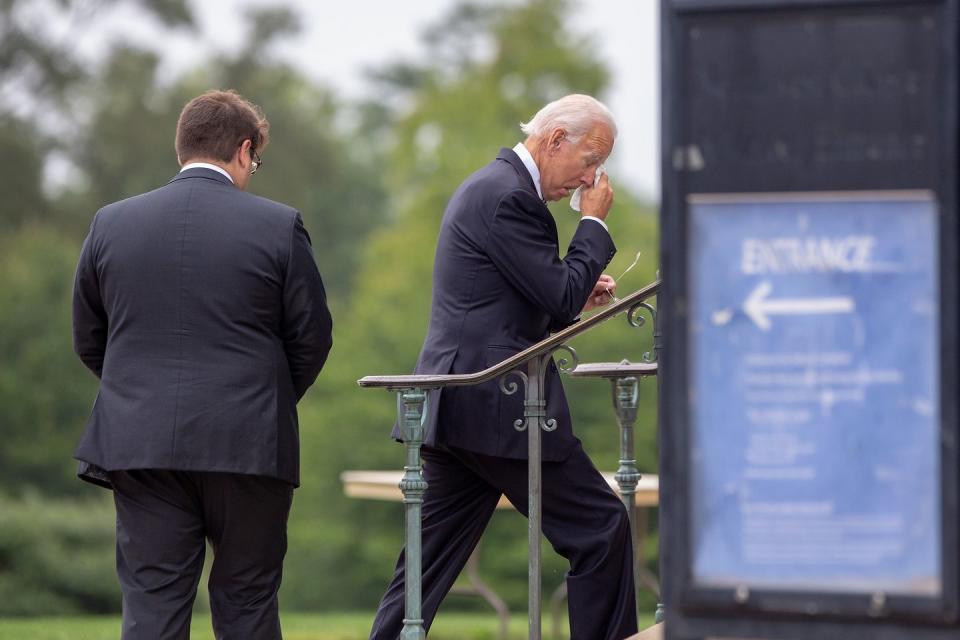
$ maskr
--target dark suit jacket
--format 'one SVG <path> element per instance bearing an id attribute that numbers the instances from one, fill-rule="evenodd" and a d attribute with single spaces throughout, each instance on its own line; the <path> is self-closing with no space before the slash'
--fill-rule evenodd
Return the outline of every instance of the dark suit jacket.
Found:
<path id="1" fill-rule="evenodd" d="M 299 484 L 299 442 L 296 404 L 320 372 L 332 344 L 332 325 L 323 286 L 300 215 L 294 209 L 238 190 L 226 177 L 211 169 L 188 169 L 157 190 L 103 207 L 95 217 L 79 258 L 74 291 L 73 328 L 75 350 L 85 365 L 100 378 L 99 393 L 76 453 L 82 478 L 104 484 L 104 471 L 148 468 L 242 473 L 276 477 L 293 484 Z"/>
<path id="2" fill-rule="evenodd" d="M 538 195 L 529 172 L 514 151 L 503 148 L 495 161 L 468 177 L 451 198 L 442 220 L 435 260 L 432 307 L 428 332 L 415 371 L 424 374 L 472 373 L 487 368 L 526 348 L 571 323 L 577 317 L 602 272 L 615 253 L 615 246 L 604 226 L 592 221 L 581 221 L 563 260 L 559 256 L 557 229 L 550 211 Z M 445 444 L 483 454 L 522 459 L 527 455 L 527 433 L 514 430 L 513 421 L 523 416 L 523 387 L 510 397 L 501 393 L 496 380 L 482 385 L 445 389 L 428 395 L 425 441 L 428 445 Z M 578 441 L 573 435 L 569 411 L 557 369 L 551 361 L 545 384 L 547 417 L 558 420 L 557 431 L 543 434 L 543 460 L 563 460 Z"/>

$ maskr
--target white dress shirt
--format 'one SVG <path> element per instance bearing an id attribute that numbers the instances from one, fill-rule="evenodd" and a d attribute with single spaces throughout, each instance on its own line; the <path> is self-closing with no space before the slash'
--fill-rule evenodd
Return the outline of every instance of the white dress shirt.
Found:
<path id="1" fill-rule="evenodd" d="M 182 167 L 180 172 L 190 169 L 197 168 L 203 168 L 213 170 L 218 172 L 225 176 L 233 183 L 233 179 L 227 171 L 221 167 L 213 164 L 201 162 L 190 162 Z"/>
<path id="2" fill-rule="evenodd" d="M 518 155 L 532 178 L 539 197 L 543 200 L 540 178 L 540 172 L 532 156 L 529 151 L 521 141 L 513 147 L 513 151 Z M 581 220 L 592 220 L 602 225 L 605 230 L 609 230 L 604 220 L 594 216 L 581 216 Z"/>

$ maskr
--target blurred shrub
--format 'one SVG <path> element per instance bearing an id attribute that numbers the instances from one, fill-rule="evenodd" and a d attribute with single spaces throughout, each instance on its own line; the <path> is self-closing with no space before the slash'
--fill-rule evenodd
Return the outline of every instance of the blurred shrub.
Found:
<path id="1" fill-rule="evenodd" d="M 0 616 L 13 616 L 85 613 L 111 613 L 120 611 L 120 597 L 114 569 L 114 540 L 115 516 L 109 492 L 102 491 L 94 497 L 83 499 L 49 499 L 31 491 L 17 498 L 0 496 Z"/>

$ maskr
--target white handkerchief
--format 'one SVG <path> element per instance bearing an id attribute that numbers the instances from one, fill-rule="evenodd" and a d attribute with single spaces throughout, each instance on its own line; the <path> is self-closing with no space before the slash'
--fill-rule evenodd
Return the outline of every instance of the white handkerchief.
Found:
<path id="1" fill-rule="evenodd" d="M 570 205 L 573 210 L 577 212 L 581 210 L 580 204 L 583 187 L 582 185 L 575 190 L 570 199 Z M 603 164 L 597 167 L 595 175 L 594 186 L 596 186 L 599 182 L 600 177 L 605 173 L 605 168 Z"/>

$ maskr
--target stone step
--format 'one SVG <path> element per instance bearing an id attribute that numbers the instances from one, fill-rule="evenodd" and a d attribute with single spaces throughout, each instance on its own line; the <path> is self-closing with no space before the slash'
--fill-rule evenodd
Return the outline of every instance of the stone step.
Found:
<path id="1" fill-rule="evenodd" d="M 663 640 L 663 623 L 658 623 L 644 630 L 637 634 L 624 640 Z"/>

